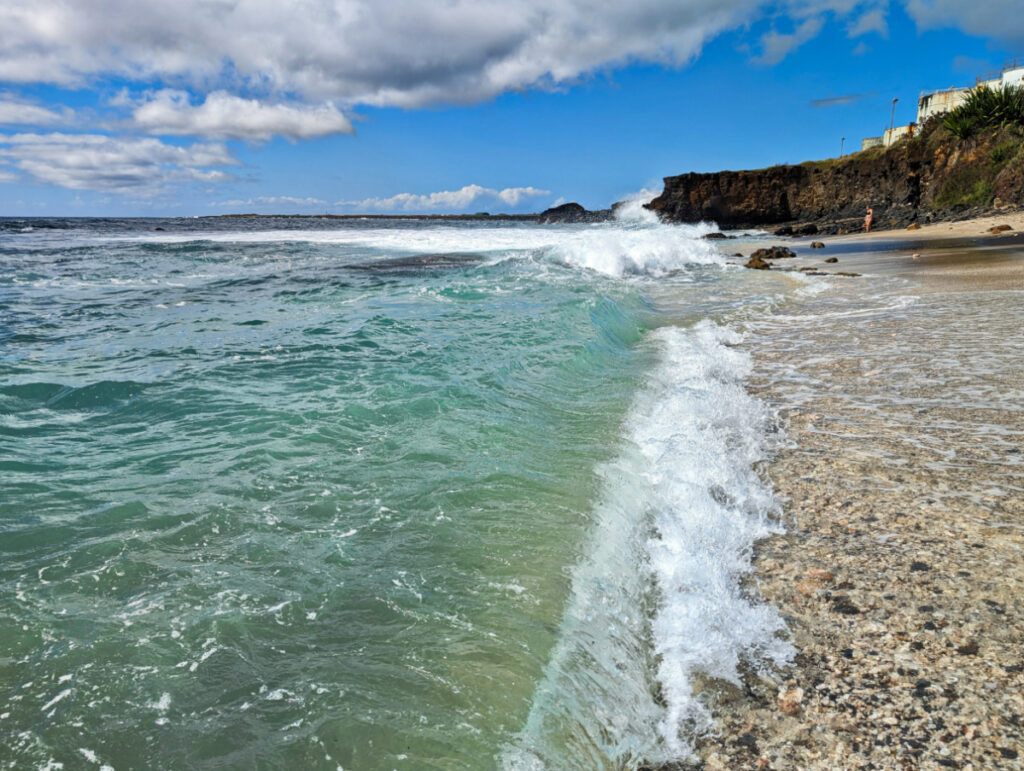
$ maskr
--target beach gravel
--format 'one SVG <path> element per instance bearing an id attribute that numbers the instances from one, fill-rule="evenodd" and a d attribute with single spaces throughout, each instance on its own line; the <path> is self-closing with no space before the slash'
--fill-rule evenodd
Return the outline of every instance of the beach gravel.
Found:
<path id="1" fill-rule="evenodd" d="M 960 292 L 952 283 L 920 295 L 910 304 L 843 315 L 826 322 L 813 313 L 793 314 L 749 346 L 758 366 L 750 387 L 777 411 L 787 438 L 766 470 L 782 502 L 786 533 L 760 542 L 749 592 L 774 604 L 785 618 L 798 653 L 792 667 L 776 672 L 747 672 L 743 689 L 717 683 L 705 684 L 719 721 L 716 733 L 699 741 L 697 766 L 709 769 L 1019 769 L 1024 753 L 1024 391 L 1020 376 L 1024 339 L 1018 332 L 1023 315 L 1020 292 Z M 859 289 L 836 288 L 865 294 L 870 278 L 861 278 Z"/>

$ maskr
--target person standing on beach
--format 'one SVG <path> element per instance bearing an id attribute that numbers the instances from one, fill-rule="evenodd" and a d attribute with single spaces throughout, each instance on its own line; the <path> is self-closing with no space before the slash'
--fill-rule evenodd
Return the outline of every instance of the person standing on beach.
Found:
<path id="1" fill-rule="evenodd" d="M 873 218 L 873 210 L 869 205 L 866 208 L 867 213 L 864 219 L 865 232 L 869 234 Z"/>

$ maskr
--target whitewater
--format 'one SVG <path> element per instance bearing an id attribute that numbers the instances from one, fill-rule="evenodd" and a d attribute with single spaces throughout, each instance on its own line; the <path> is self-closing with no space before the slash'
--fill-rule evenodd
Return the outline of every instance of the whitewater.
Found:
<path id="1" fill-rule="evenodd" d="M 524 223 L 245 218 L 182 220 L 2 220 L 0 233 L 0 768 L 133 768 L 632 768 L 684 759 L 714 719 L 698 684 L 711 677 L 739 683 L 740 669 L 780 667 L 793 655 L 780 616 L 742 591 L 756 540 L 778 530 L 779 509 L 763 467 L 780 435 L 774 414 L 743 388 L 752 364 L 744 343 L 754 323 L 809 287 L 807 278 L 741 270 L 705 236 L 714 225 L 669 226 L 633 205 L 610 223 L 546 226 Z"/>

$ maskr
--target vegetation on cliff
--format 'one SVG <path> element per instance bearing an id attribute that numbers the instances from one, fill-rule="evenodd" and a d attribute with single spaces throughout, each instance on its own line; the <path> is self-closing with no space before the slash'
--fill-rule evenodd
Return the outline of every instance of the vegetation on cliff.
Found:
<path id="1" fill-rule="evenodd" d="M 725 171 L 712 174 L 687 174 L 666 178 L 664 192 L 648 205 L 666 220 L 682 222 L 713 220 L 724 228 L 741 228 L 790 223 L 815 223 L 819 232 L 845 232 L 860 229 L 866 205 L 874 207 L 876 227 L 902 227 L 914 222 L 961 217 L 967 209 L 998 207 L 1021 207 L 1024 203 L 1024 110 L 1015 113 L 1011 108 L 1016 99 L 1024 106 L 1024 89 L 1007 88 L 1007 95 L 992 99 L 991 94 L 976 97 L 965 104 L 957 123 L 972 127 L 961 137 L 947 126 L 951 116 L 930 120 L 912 138 L 901 140 L 889 148 L 874 148 L 842 158 L 773 167 L 754 171 Z"/>

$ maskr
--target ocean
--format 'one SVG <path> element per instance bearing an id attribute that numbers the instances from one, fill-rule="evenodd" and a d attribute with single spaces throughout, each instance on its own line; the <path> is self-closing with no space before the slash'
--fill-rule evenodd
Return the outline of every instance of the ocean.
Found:
<path id="1" fill-rule="evenodd" d="M 774 442 L 784 441 L 776 415 L 743 387 L 752 365 L 745 343 L 763 319 L 814 290 L 815 279 L 726 264 L 737 242 L 703 240 L 713 225 L 661 225 L 636 206 L 611 223 L 545 226 L 500 221 L 354 220 L 265 218 L 0 220 L 0 768 L 619 769 L 686 758 L 694 737 L 711 726 L 700 678 L 738 679 L 739 668 L 779 665 L 792 655 L 779 614 L 741 592 L 754 541 L 778 529 L 779 506 L 762 469 Z"/>

